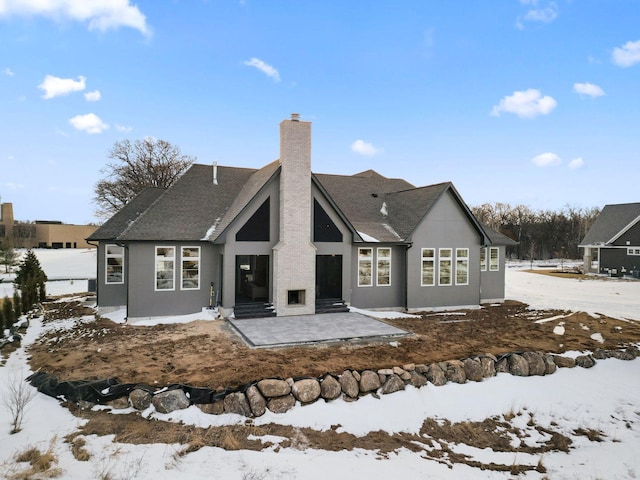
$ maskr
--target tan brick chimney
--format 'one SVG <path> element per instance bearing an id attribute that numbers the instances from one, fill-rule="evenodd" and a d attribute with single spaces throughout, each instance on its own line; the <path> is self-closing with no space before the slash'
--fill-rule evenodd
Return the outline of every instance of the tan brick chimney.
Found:
<path id="1" fill-rule="evenodd" d="M 316 251 L 311 238 L 311 123 L 299 121 L 299 114 L 292 114 L 291 119 L 282 121 L 280 125 L 280 198 L 279 243 L 273 248 L 274 257 L 273 294 L 274 306 L 278 316 L 302 315 L 315 313 L 315 279 Z"/>
<path id="2" fill-rule="evenodd" d="M 0 224 L 4 225 L 4 238 L 10 240 L 8 241 L 13 242 L 14 219 L 12 203 L 0 203 Z"/>

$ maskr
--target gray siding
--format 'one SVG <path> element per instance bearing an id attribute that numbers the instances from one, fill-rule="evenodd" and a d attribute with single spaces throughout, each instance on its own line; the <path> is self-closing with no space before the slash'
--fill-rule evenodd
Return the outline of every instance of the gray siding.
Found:
<path id="1" fill-rule="evenodd" d="M 640 246 L 640 222 L 639 222 L 618 238 L 613 244 L 617 246 Z"/>
<path id="2" fill-rule="evenodd" d="M 366 244 L 357 244 L 353 246 L 352 254 L 351 269 L 353 273 L 351 287 L 352 291 L 351 298 L 351 304 L 356 307 L 365 309 L 386 308 L 404 308 L 405 301 L 406 283 L 405 277 L 406 267 L 405 263 L 406 255 L 405 256 L 406 246 L 392 246 L 391 277 L 391 285 L 380 286 L 376 285 L 377 265 L 377 248 L 390 246 L 382 243 L 368 243 Z M 358 286 L 358 248 L 373 248 L 372 282 L 373 286 Z"/>
<path id="3" fill-rule="evenodd" d="M 218 257 L 217 252 L 218 248 L 209 243 L 187 242 L 161 242 L 135 242 L 128 246 L 130 262 L 128 268 L 129 276 L 128 307 L 127 316 L 132 319 L 145 317 L 188 314 L 199 312 L 209 304 L 210 283 L 215 281 Z M 175 289 L 170 291 L 155 291 L 155 246 L 176 246 L 176 255 L 174 277 Z M 184 246 L 200 246 L 200 285 L 198 290 L 181 290 L 180 285 L 180 249 Z"/>
<path id="4" fill-rule="evenodd" d="M 107 244 L 113 244 L 113 242 L 105 242 L 101 241 L 98 245 L 97 254 L 97 296 L 99 309 L 111 309 L 114 307 L 123 307 L 126 305 L 127 289 L 127 280 L 128 252 L 125 248 L 125 257 L 124 280 L 124 284 L 106 284 L 106 261 L 105 257 Z"/>
<path id="5" fill-rule="evenodd" d="M 408 250 L 407 259 L 407 309 L 417 310 L 444 307 L 478 305 L 480 301 L 480 279 L 479 260 L 481 241 L 481 237 L 455 199 L 451 191 L 447 191 L 432 208 L 412 235 L 413 246 Z M 453 286 L 441 286 L 437 285 L 438 256 L 436 254 L 436 284 L 432 286 L 421 286 L 421 248 L 435 248 L 436 252 L 441 248 L 453 248 L 455 256 L 455 248 L 469 248 L 469 285 L 455 285 L 455 266 L 452 273 L 453 277 Z"/>
<path id="6" fill-rule="evenodd" d="M 618 274 L 631 275 L 631 270 L 640 270 L 640 256 L 627 254 L 627 247 L 611 248 L 600 247 L 599 268 L 600 273 L 609 274 L 611 269 L 617 269 Z"/>
<path id="7" fill-rule="evenodd" d="M 496 302 L 500 302 L 504 300 L 505 296 L 505 278 L 506 250 L 505 246 L 495 246 L 499 251 L 499 271 L 489 271 L 489 247 L 487 247 L 487 271 L 481 271 L 480 277 L 481 279 L 481 303 Z"/>

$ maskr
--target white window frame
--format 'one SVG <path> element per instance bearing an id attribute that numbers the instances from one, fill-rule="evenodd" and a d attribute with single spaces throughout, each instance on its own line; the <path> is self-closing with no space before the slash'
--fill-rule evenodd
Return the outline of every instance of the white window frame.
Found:
<path id="1" fill-rule="evenodd" d="M 640 256 L 640 248 L 627 248 L 627 255 Z"/>
<path id="2" fill-rule="evenodd" d="M 499 257 L 499 248 L 497 247 L 490 247 L 489 250 L 489 270 L 492 271 L 499 271 L 500 260 Z M 493 252 L 495 252 L 495 259 L 493 256 Z"/>
<path id="3" fill-rule="evenodd" d="M 487 271 L 488 262 L 487 261 L 487 257 L 488 251 L 487 247 L 481 247 L 480 252 L 480 270 L 483 271 Z"/>
<path id="4" fill-rule="evenodd" d="M 180 281 L 180 286 L 181 290 L 200 290 L 200 277 L 201 267 L 200 269 L 201 261 L 200 263 L 201 255 L 201 248 L 198 246 L 181 246 Z M 189 280 L 195 280 L 197 286 L 193 287 L 184 287 L 185 275 L 184 277 L 185 270 L 197 270 L 197 277 L 187 278 Z M 185 256 L 185 250 L 194 250 L 198 253 L 196 256 Z M 192 262 L 196 264 L 195 268 L 185 269 L 185 262 Z"/>
<path id="5" fill-rule="evenodd" d="M 109 285 L 124 284 L 125 258 L 124 247 L 119 245 L 113 244 L 105 244 L 105 284 Z M 122 259 L 120 265 L 110 265 L 113 267 L 120 267 L 122 271 L 121 272 L 121 281 L 109 281 L 109 272 L 110 268 L 109 261 L 111 259 L 116 259 L 118 258 Z M 120 249 L 118 253 L 109 253 L 110 248 Z"/>
<path id="6" fill-rule="evenodd" d="M 376 266 L 376 285 L 386 287 L 391 285 L 392 259 L 392 247 L 378 247 L 376 253 L 377 257 Z M 381 251 L 386 251 L 384 250 L 388 251 L 388 255 L 381 254 Z M 385 267 L 385 263 L 387 266 L 386 271 L 388 272 L 384 276 Z M 386 279 L 386 283 L 381 282 L 381 278 L 382 280 Z M 384 274 L 381 277 L 381 272 Z"/>
<path id="7" fill-rule="evenodd" d="M 358 250 L 358 287 L 369 287 L 373 286 L 373 247 L 359 247 Z M 362 280 L 365 276 L 362 275 L 363 270 L 367 269 L 366 265 L 368 262 L 369 268 L 369 283 L 363 283 Z M 367 250 L 369 251 L 369 255 L 363 255 L 363 252 Z"/>
<path id="8" fill-rule="evenodd" d="M 469 285 L 469 248 L 456 248 L 456 258 L 455 277 L 455 281 L 456 285 Z M 459 281 L 459 275 L 462 266 L 464 266 L 465 280 L 463 281 Z"/>
<path id="9" fill-rule="evenodd" d="M 438 286 L 451 286 L 453 283 L 454 266 L 453 261 L 453 248 L 439 248 L 438 255 Z M 442 272 L 445 270 L 443 267 L 447 262 L 449 265 L 449 279 L 448 283 L 443 282 Z M 446 257 L 444 253 L 448 253 Z"/>
<path id="10" fill-rule="evenodd" d="M 421 286 L 434 286 L 436 277 L 435 248 L 431 248 L 427 247 L 421 249 Z M 431 283 L 425 283 L 425 265 L 430 263 L 431 267 Z M 428 252 L 431 255 L 427 255 Z"/>
<path id="11" fill-rule="evenodd" d="M 173 246 L 155 246 L 155 265 L 154 272 L 155 270 L 154 281 L 154 291 L 175 291 L 176 287 L 175 279 L 176 261 L 176 253 L 177 247 Z M 158 279 L 158 274 L 160 270 L 158 268 L 160 262 L 166 263 L 171 262 L 172 266 L 171 277 L 171 288 L 159 288 L 158 285 L 159 277 Z M 166 249 L 170 250 L 174 253 L 171 257 L 163 256 L 159 256 L 158 253 L 159 249 Z"/>

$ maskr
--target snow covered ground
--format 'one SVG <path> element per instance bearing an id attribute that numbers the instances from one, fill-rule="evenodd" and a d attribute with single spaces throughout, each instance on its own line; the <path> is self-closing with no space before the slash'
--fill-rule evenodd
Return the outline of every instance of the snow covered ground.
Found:
<path id="1" fill-rule="evenodd" d="M 529 479 L 631 479 L 640 477 L 640 359 L 628 362 L 608 358 L 590 369 L 561 369 L 551 376 L 523 378 L 502 374 L 479 383 L 451 384 L 440 387 L 412 388 L 377 399 L 366 397 L 351 403 L 338 400 L 329 403 L 319 402 L 278 415 L 269 413 L 255 421 L 258 425 L 273 423 L 325 430 L 339 423 L 339 430 L 361 436 L 377 430 L 392 432 L 418 432 L 425 418 L 454 421 L 479 420 L 512 412 L 527 412 L 512 421 L 525 430 L 531 415 L 537 425 L 549 427 L 571 437 L 574 443 L 570 452 L 539 455 L 504 453 L 458 445 L 452 448 L 484 463 L 545 465 L 547 473 L 529 472 L 518 477 Z M 178 459 L 173 455 L 181 446 L 164 444 L 142 445 L 114 444 L 112 436 L 85 438 L 92 460 L 82 463 L 73 457 L 62 437 L 74 431 L 82 421 L 72 415 L 55 400 L 37 393 L 28 405 L 22 432 L 9 436 L 10 416 L 4 405 L 0 406 L 0 474 L 9 475 L 26 465 L 14 463 L 14 455 L 32 446 L 44 451 L 51 447 L 58 459 L 60 478 L 79 479 L 107 477 L 114 479 L 134 478 L 172 479 L 178 476 L 182 478 L 259 479 L 374 479 L 401 476 L 405 479 L 513 479 L 511 473 L 482 470 L 462 464 L 449 467 L 405 449 L 382 459 L 376 452 L 361 450 L 333 452 L 294 448 L 268 449 L 262 452 L 232 451 L 206 447 Z M 559 279 L 510 269 L 507 273 L 507 297 L 529 303 L 535 308 L 547 307 L 583 310 L 640 321 L 640 282 Z M 0 395 L 6 400 L 10 385 L 31 374 L 23 346 L 32 343 L 46 328 L 36 319 L 28 330 L 21 348 L 12 354 L 4 367 L 0 367 Z M 153 417 L 202 426 L 241 423 L 246 419 L 233 415 L 212 416 L 191 408 L 167 415 L 153 413 Z M 49 260 L 40 259 L 48 276 L 65 276 L 66 271 L 91 272 L 73 264 L 90 257 L 77 254 L 75 260 L 57 261 L 53 252 Z M 578 428 L 599 430 L 603 434 L 601 443 L 573 434 Z M 85 290 L 74 284 L 68 286 L 68 291 Z M 531 436 L 541 435 L 531 428 Z"/>

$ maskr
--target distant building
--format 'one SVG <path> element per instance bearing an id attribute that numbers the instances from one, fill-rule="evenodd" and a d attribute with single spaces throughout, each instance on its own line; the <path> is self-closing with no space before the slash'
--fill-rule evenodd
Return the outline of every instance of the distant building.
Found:
<path id="1" fill-rule="evenodd" d="M 0 208 L 0 241 L 9 240 L 15 248 L 91 248 L 95 246 L 88 243 L 85 239 L 91 235 L 98 227 L 93 225 L 81 225 L 65 224 L 59 221 L 46 221 L 38 220 L 34 222 L 15 222 L 12 203 L 1 203 Z"/>

